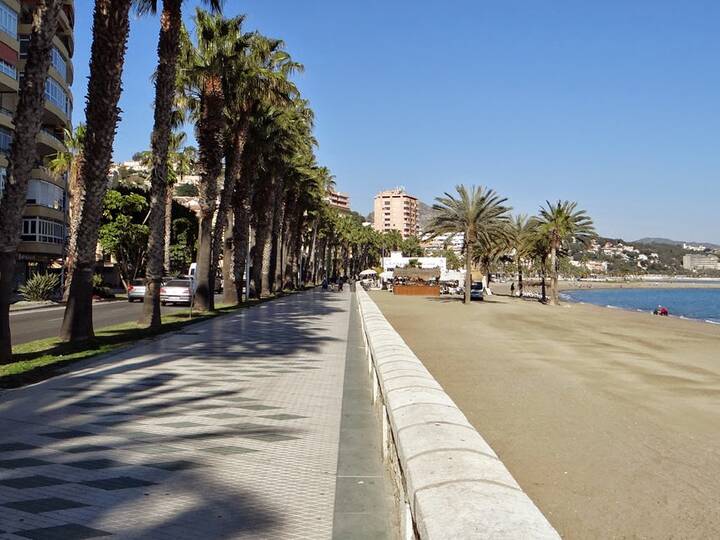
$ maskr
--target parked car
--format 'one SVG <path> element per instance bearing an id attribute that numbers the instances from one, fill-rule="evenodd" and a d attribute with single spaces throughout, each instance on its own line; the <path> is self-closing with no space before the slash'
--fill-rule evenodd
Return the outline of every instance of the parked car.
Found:
<path id="1" fill-rule="evenodd" d="M 483 284 L 479 282 L 474 282 L 471 286 L 470 296 L 471 300 L 483 300 Z"/>
<path id="2" fill-rule="evenodd" d="M 193 279 L 171 279 L 161 287 L 160 292 L 161 305 L 182 303 L 185 304 L 190 305 L 195 292 L 195 285 Z"/>
<path id="3" fill-rule="evenodd" d="M 146 290 L 145 282 L 141 279 L 132 281 L 127 290 L 128 298 L 128 302 L 133 302 L 138 300 L 143 303 Z"/>

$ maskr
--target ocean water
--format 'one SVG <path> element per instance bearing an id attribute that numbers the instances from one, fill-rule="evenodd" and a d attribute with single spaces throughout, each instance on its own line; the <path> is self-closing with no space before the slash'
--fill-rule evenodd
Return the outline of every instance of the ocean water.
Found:
<path id="1" fill-rule="evenodd" d="M 720 324 L 720 288 L 690 288 L 686 289 L 676 288 L 619 288 L 617 289 L 596 289 L 563 291 L 562 296 L 573 301 L 583 302 L 602 306 L 613 307 L 637 311 L 651 312 L 659 305 L 667 307 L 671 315 L 688 318 L 697 319 L 712 323 Z"/>

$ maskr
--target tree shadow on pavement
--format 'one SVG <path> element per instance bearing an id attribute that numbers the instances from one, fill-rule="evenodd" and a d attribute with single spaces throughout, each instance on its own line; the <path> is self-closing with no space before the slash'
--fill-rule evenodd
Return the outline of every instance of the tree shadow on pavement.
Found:
<path id="1" fill-rule="evenodd" d="M 57 498 L 80 506 L 52 513 L 55 530 L 46 533 L 69 538 L 72 526 L 134 538 L 233 538 L 244 535 L 278 537 L 287 518 L 283 489 L 296 490 L 304 486 L 260 486 L 265 476 L 286 473 L 305 479 L 312 464 L 298 464 L 268 461 L 279 446 L 303 442 L 305 430 L 292 426 L 293 415 L 258 396 L 247 397 L 256 379 L 316 369 L 328 347 L 344 347 L 343 340 L 333 336 L 326 317 L 347 309 L 347 299 L 316 292 L 289 297 L 195 325 L 177 333 L 102 359 L 87 360 L 72 372 L 30 387 L 0 393 L 0 428 L 5 434 L 0 444 L 0 521 L 7 532 L 29 530 L 32 514 L 19 508 Z M 45 481 L 58 484 L 28 488 L 21 484 Z"/>

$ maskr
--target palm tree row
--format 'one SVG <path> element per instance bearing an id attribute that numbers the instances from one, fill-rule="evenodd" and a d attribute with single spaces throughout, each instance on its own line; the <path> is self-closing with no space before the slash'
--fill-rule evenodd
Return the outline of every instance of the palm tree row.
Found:
<path id="1" fill-rule="evenodd" d="M 483 276 L 484 286 L 488 285 L 489 276 L 494 266 L 503 259 L 512 261 L 517 273 L 519 295 L 523 295 L 523 276 L 526 268 L 530 268 L 540 275 L 542 282 L 542 302 L 546 299 L 545 278 L 548 270 L 552 278 L 551 295 L 553 305 L 559 302 L 558 287 L 559 259 L 570 242 L 587 242 L 596 235 L 592 221 L 586 212 L 577 208 L 577 203 L 568 201 L 547 202 L 545 206 L 540 208 L 538 216 L 529 218 L 523 215 L 512 217 L 506 199 L 501 197 L 492 189 L 473 186 L 469 189 L 461 184 L 456 188 L 458 196 L 446 193 L 444 197 L 438 197 L 434 206 L 434 216 L 427 230 L 431 237 L 447 233 L 464 235 L 463 252 L 465 256 L 465 302 L 469 304 L 473 267 L 478 267 Z"/>
<path id="2" fill-rule="evenodd" d="M 160 280 L 169 267 L 169 212 L 173 179 L 189 172 L 191 156 L 179 151 L 182 142 L 173 131 L 178 113 L 194 124 L 198 148 L 195 164 L 200 176 L 199 193 L 200 217 L 197 264 L 197 307 L 202 310 L 213 309 L 214 287 L 218 265 L 222 258 L 226 300 L 237 301 L 243 293 L 261 296 L 326 275 L 327 267 L 319 267 L 320 256 L 337 249 L 326 228 L 326 195 L 332 181 L 329 171 L 315 162 L 312 113 L 290 77 L 303 66 L 292 60 L 281 41 L 242 30 L 243 17 L 225 18 L 219 14 L 220 0 L 208 1 L 214 13 L 197 10 L 195 40 L 182 28 L 182 0 L 162 0 L 158 46 L 158 67 L 155 74 L 154 124 L 150 144 L 150 194 L 146 274 L 147 290 L 141 324 L 152 327 L 160 325 Z M 60 336 L 66 341 L 80 341 L 93 337 L 92 299 L 96 249 L 116 130 L 121 111 L 118 107 L 132 5 L 141 13 L 158 11 L 158 0 L 96 0 L 94 4 L 92 41 L 84 128 L 67 136 L 69 149 L 51 164 L 56 172 L 68 174 L 72 189 L 66 275 L 66 307 Z M 42 115 L 45 80 L 62 0 L 38 0 L 15 120 L 16 135 L 9 160 L 8 175 L 0 210 L 0 362 L 11 362 L 9 311 L 16 252 L 30 171 L 36 160 L 35 140 Z M 250 291 L 243 288 L 247 257 L 252 263 Z M 350 249 L 360 250 L 357 240 Z"/>

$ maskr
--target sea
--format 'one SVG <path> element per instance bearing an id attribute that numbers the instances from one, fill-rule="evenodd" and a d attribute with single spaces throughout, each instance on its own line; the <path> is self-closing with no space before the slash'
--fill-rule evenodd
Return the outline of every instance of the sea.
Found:
<path id="1" fill-rule="evenodd" d="M 601 306 L 646 312 L 652 312 L 659 305 L 667 307 L 671 315 L 691 319 L 696 319 L 715 324 L 720 324 L 720 288 L 659 288 L 652 288 L 585 289 L 564 291 L 561 296 L 568 300 L 587 303 Z"/>

